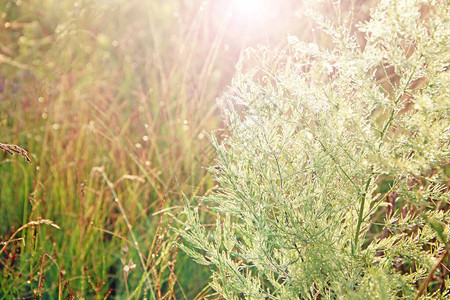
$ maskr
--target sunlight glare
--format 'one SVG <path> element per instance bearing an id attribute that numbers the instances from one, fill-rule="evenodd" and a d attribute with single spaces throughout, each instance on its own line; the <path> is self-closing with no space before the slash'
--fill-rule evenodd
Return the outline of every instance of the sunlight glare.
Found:
<path id="1" fill-rule="evenodd" d="M 267 15 L 269 12 L 269 8 L 268 1 L 266 0 L 239 0 L 235 2 L 235 6 L 236 12 L 240 18 L 241 17 L 251 19 L 264 19 Z"/>

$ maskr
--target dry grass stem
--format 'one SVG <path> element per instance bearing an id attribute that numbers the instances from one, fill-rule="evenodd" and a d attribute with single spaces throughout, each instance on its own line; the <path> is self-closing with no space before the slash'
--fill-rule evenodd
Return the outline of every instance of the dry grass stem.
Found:
<path id="1" fill-rule="evenodd" d="M 13 233 L 9 240 L 5 242 L 3 247 L 1 248 L 0 253 L 1 255 L 6 248 L 10 242 L 14 241 L 15 236 L 24 229 L 29 227 L 32 226 L 40 226 L 38 225 L 44 224 L 52 226 L 58 229 L 60 229 L 61 228 L 52 221 L 47 219 L 39 219 L 41 220 L 31 221 L 22 226 L 17 230 Z"/>
<path id="2" fill-rule="evenodd" d="M 14 155 L 14 153 L 17 153 L 23 157 L 24 157 L 27 162 L 32 163 L 32 162 L 28 155 L 28 152 L 22 148 L 16 145 L 8 144 L 4 144 L 0 143 L 0 149 L 12 155 Z"/>

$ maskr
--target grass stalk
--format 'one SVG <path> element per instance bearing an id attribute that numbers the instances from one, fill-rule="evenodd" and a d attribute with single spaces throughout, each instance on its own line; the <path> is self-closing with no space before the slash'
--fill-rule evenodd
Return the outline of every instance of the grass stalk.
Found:
<path id="1" fill-rule="evenodd" d="M 93 171 L 98 172 L 102 175 L 113 197 L 114 202 L 116 203 L 127 226 L 130 234 L 132 238 L 133 243 L 138 253 L 139 258 L 147 284 L 153 298 L 151 298 L 157 300 L 152 281 L 150 278 L 146 268 L 146 264 L 135 235 L 131 224 L 117 194 L 115 191 L 113 183 L 109 179 L 104 170 L 104 168 L 98 167 L 93 169 Z"/>

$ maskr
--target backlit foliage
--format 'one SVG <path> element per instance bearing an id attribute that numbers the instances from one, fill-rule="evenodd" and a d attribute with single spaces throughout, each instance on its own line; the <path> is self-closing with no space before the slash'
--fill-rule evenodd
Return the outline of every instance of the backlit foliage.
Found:
<path id="1" fill-rule="evenodd" d="M 312 11 L 307 11 L 330 42 L 326 44 L 304 43 L 294 36 L 289 37 L 287 47 L 277 50 L 262 48 L 247 51 L 239 62 L 230 92 L 224 98 L 226 115 L 229 122 L 230 137 L 221 142 L 213 135 L 209 136 L 218 154 L 217 165 L 211 168 L 219 187 L 201 200 L 218 211 L 216 229 L 211 232 L 199 222 L 199 209 L 188 205 L 185 210 L 186 220 L 179 231 L 185 239 L 183 249 L 200 264 L 210 265 L 213 272 L 211 286 L 226 299 L 246 298 L 251 299 L 332 299 L 442 297 L 449 293 L 447 260 L 449 225 L 449 109 L 449 13 L 446 1 L 387 0 L 381 2 L 371 13 L 370 20 L 351 27 L 351 14 L 336 21 Z"/>

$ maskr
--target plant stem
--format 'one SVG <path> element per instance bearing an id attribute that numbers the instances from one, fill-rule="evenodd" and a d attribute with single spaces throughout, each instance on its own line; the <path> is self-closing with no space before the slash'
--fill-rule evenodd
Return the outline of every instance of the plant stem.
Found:
<path id="1" fill-rule="evenodd" d="M 437 268 L 441 265 L 448 253 L 448 251 L 449 250 L 445 249 L 441 256 L 441 257 L 439 260 L 433 267 L 430 271 L 429 273 L 420 287 L 419 291 L 415 298 L 415 300 L 419 299 L 424 292 L 427 287 L 429 283 L 429 282 L 433 276 L 433 275 Z"/>
<path id="2" fill-rule="evenodd" d="M 128 218 L 122 205 L 117 194 L 114 189 L 114 186 L 106 174 L 103 168 L 101 167 L 94 169 L 101 173 L 111 192 L 114 199 L 114 201 L 117 205 L 121 213 L 128 228 L 133 241 L 134 245 L 137 250 L 138 254 L 143 270 L 145 277 L 153 299 L 157 299 L 154 290 L 153 284 L 150 278 L 146 269 L 146 265 L 142 254 L 139 249 L 139 245 L 135 236 L 133 232 L 132 226 L 128 219 Z"/>
<path id="3" fill-rule="evenodd" d="M 366 182 L 365 189 L 364 187 L 364 192 L 361 194 L 360 207 L 356 229 L 355 235 L 354 244 L 352 248 L 352 253 L 354 256 L 354 252 L 358 245 L 361 226 L 363 219 L 364 208 L 365 204 L 365 200 L 367 193 L 367 191 L 371 182 L 372 178 L 372 170 L 371 173 L 369 177 Z M 371 171 L 373 168 L 372 166 Z"/>

